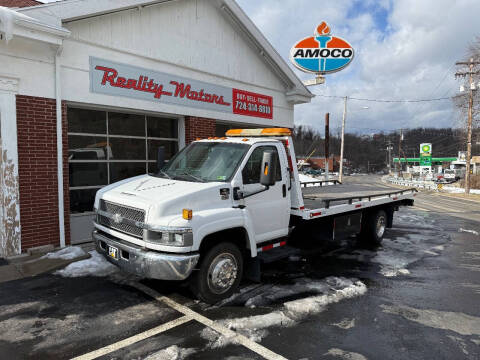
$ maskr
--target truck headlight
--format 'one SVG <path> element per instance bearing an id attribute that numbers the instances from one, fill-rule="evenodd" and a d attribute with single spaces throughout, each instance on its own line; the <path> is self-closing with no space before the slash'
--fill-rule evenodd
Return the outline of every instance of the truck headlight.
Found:
<path id="1" fill-rule="evenodd" d="M 164 245 L 173 246 L 184 247 L 193 245 L 193 234 L 190 232 L 177 233 L 173 232 L 164 232 L 148 231 L 145 241 L 149 242 Z"/>

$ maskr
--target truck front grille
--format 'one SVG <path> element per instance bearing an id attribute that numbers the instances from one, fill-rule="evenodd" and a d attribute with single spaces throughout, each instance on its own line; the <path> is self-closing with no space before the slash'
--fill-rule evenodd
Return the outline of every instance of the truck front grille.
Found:
<path id="1" fill-rule="evenodd" d="M 145 211 L 143 210 L 125 206 L 109 202 L 104 200 L 100 200 L 100 210 L 107 212 L 112 215 L 119 214 L 122 218 L 127 219 L 138 222 L 144 223 L 145 219 Z M 143 238 L 143 229 L 139 227 L 128 224 L 124 222 L 116 223 L 114 220 L 107 217 L 99 214 L 98 219 L 99 224 L 104 226 L 139 238 Z"/>

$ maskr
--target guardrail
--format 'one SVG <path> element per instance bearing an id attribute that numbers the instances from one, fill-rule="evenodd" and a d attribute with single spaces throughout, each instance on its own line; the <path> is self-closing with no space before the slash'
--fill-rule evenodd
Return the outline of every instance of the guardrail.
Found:
<path id="1" fill-rule="evenodd" d="M 438 185 L 434 183 L 424 183 L 426 182 L 408 180 L 402 179 L 388 178 L 384 180 L 396 185 L 412 187 L 417 188 L 421 188 L 431 190 L 438 190 Z"/>
<path id="2" fill-rule="evenodd" d="M 301 186 L 306 187 L 309 185 L 320 184 L 319 186 L 321 187 L 326 183 L 333 183 L 333 185 L 337 185 L 337 184 L 341 185 L 342 184 L 339 180 L 335 179 L 331 180 L 325 180 L 311 181 L 300 183 Z M 318 185 L 314 185 L 316 186 Z"/>

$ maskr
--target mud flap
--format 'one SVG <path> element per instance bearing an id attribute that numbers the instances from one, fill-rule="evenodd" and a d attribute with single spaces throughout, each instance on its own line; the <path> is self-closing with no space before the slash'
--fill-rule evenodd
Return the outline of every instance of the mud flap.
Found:
<path id="1" fill-rule="evenodd" d="M 252 257 L 247 258 L 244 264 L 244 278 L 254 282 L 259 283 L 261 282 L 261 271 L 260 260 L 257 255 L 257 257 L 252 258 Z"/>

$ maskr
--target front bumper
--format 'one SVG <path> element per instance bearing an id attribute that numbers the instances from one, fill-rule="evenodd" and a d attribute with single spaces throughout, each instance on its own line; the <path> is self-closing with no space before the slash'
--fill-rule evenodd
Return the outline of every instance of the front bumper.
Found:
<path id="1" fill-rule="evenodd" d="M 148 278 L 167 280 L 184 280 L 189 276 L 198 262 L 200 254 L 168 254 L 147 250 L 135 245 L 101 232 L 95 229 L 92 233 L 92 237 L 95 242 L 97 251 L 105 256 L 108 261 L 119 267 L 124 271 Z M 118 258 L 114 259 L 108 255 L 108 246 L 112 246 L 118 249 Z"/>

